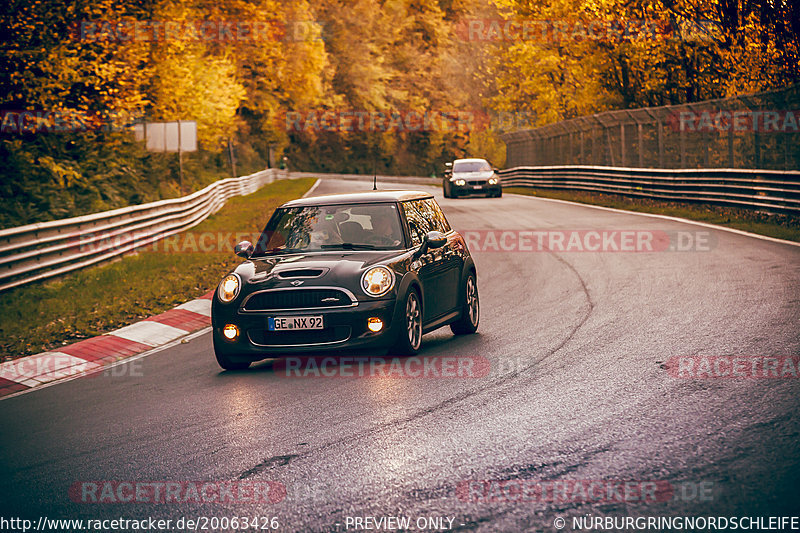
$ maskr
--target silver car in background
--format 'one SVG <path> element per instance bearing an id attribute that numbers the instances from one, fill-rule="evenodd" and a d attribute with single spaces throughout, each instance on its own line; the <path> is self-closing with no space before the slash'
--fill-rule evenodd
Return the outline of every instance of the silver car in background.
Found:
<path id="1" fill-rule="evenodd" d="M 443 193 L 446 198 L 455 198 L 463 196 L 482 195 L 489 197 L 502 197 L 502 186 L 496 169 L 491 166 L 485 159 L 458 159 L 453 162 L 451 171 L 447 172 L 443 180 Z"/>

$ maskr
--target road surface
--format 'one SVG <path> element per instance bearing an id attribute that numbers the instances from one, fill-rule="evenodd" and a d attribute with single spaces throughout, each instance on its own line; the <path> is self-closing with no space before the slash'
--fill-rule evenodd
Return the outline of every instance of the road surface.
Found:
<path id="1" fill-rule="evenodd" d="M 562 516 L 571 532 L 573 517 L 796 515 L 800 509 L 800 382 L 782 367 L 800 354 L 800 248 L 686 223 L 507 194 L 501 199 L 443 199 L 435 193 L 454 228 L 471 233 L 483 313 L 478 335 L 455 338 L 447 328 L 424 336 L 421 357 L 474 357 L 491 365 L 488 374 L 474 378 L 286 377 L 268 361 L 245 372 L 221 372 L 213 357 L 209 332 L 115 369 L 115 374 L 78 379 L 0 401 L 0 515 L 33 518 L 118 518 L 277 517 L 280 531 L 353 531 L 355 525 L 398 526 L 397 522 L 368 522 L 364 518 L 408 517 L 411 529 L 442 527 L 459 531 L 557 531 L 553 521 Z M 201 482 L 220 484 L 274 482 L 277 503 L 249 503 L 245 495 L 234 503 L 203 503 L 181 491 L 181 503 L 85 503 L 87 483 L 127 482 Z M 669 236 L 674 248 L 651 252 L 595 251 L 519 251 L 531 243 L 520 230 L 543 230 L 546 236 L 630 231 Z M 733 358 L 779 359 L 783 378 L 722 376 Z M 677 374 L 681 357 L 712 364 L 712 375 Z M 368 188 L 372 184 L 325 180 L 316 193 Z"/>

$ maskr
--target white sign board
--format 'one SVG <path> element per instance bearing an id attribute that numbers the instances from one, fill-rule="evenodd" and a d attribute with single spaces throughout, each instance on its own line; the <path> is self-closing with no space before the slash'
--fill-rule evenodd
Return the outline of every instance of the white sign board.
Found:
<path id="1" fill-rule="evenodd" d="M 197 126 L 196 121 L 180 121 L 178 122 L 169 122 L 136 124 L 134 128 L 136 140 L 140 141 L 145 140 L 147 151 L 158 152 L 192 152 L 197 151 Z"/>

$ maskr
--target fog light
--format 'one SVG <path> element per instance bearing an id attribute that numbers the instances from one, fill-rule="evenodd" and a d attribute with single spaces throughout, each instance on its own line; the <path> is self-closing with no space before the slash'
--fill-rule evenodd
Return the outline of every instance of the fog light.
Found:
<path id="1" fill-rule="evenodd" d="M 237 326 L 233 324 L 227 324 L 223 329 L 223 335 L 229 340 L 233 340 L 237 338 L 239 334 L 239 331 Z"/>
<path id="2" fill-rule="evenodd" d="M 373 317 L 368 319 L 368 329 L 373 332 L 379 332 L 383 327 L 383 322 L 379 318 Z"/>

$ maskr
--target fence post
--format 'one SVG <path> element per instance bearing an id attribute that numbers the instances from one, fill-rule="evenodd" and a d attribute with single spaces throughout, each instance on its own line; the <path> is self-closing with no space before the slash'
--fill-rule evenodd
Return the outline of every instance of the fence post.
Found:
<path id="1" fill-rule="evenodd" d="M 757 119 L 753 121 L 753 130 L 754 152 L 754 163 L 753 168 L 757 169 L 760 168 L 761 162 L 761 156 L 760 135 L 758 129 L 758 123 Z"/>
<path id="2" fill-rule="evenodd" d="M 681 168 L 686 168 L 686 161 L 685 138 L 685 132 L 682 123 L 679 128 L 680 152 L 680 162 Z"/>
<path id="3" fill-rule="evenodd" d="M 568 135 L 569 135 L 568 140 L 569 138 L 569 161 L 564 163 L 567 164 L 574 164 L 574 159 L 573 134 L 571 130 Z"/>
<path id="4" fill-rule="evenodd" d="M 638 158 L 639 168 L 644 168 L 643 157 L 644 147 L 643 140 L 642 123 L 637 122 L 638 146 Z"/>
<path id="5" fill-rule="evenodd" d="M 620 125 L 620 142 L 621 166 L 624 167 L 626 166 L 626 154 L 625 125 L 623 121 Z"/>
<path id="6" fill-rule="evenodd" d="M 657 123 L 658 132 L 657 130 L 658 148 L 658 168 L 664 168 L 664 156 L 665 152 L 664 148 L 663 129 L 662 121 L 658 120 Z"/>
<path id="7" fill-rule="evenodd" d="M 734 136 L 732 120 L 729 126 L 727 134 L 727 142 L 728 158 L 728 162 L 729 168 L 735 168 L 734 143 Z"/>

